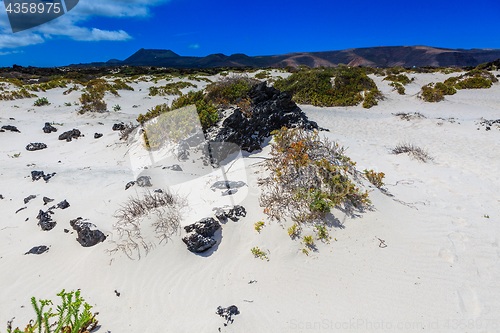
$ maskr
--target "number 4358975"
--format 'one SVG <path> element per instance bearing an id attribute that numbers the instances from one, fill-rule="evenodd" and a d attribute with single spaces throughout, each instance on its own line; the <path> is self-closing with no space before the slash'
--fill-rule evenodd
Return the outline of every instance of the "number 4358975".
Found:
<path id="1" fill-rule="evenodd" d="M 61 9 L 60 3 L 52 3 L 46 2 L 48 3 L 13 3 L 15 4 L 9 3 L 5 10 L 10 14 L 11 13 L 19 14 L 17 13 L 29 14 L 27 13 L 33 14 L 40 13 L 38 14 L 47 13 L 56 13 L 54 14 L 60 13 Z"/>

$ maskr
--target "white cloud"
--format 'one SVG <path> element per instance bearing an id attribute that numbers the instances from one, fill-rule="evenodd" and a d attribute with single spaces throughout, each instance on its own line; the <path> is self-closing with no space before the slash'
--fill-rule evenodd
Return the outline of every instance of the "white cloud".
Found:
<path id="1" fill-rule="evenodd" d="M 32 29 L 14 34 L 12 33 L 6 12 L 0 9 L 0 49 L 9 48 L 13 48 L 42 43 L 47 39 L 57 36 L 64 36 L 74 40 L 83 41 L 124 41 L 132 38 L 127 32 L 121 29 L 117 30 L 104 30 L 93 27 L 82 27 L 81 23 L 97 16 L 126 18 L 129 17 L 146 17 L 150 15 L 150 7 L 159 5 L 171 0 L 80 0 L 76 7 L 66 14 L 52 21 Z M 0 0 L 0 6 L 4 7 L 3 0 Z"/>

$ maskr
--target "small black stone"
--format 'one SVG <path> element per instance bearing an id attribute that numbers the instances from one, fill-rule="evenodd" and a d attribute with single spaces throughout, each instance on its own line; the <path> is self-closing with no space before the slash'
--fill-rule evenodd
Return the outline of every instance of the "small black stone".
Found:
<path id="1" fill-rule="evenodd" d="M 102 137 L 104 135 L 101 133 L 95 133 L 94 136 L 95 139 L 98 139 Z"/>
<path id="2" fill-rule="evenodd" d="M 26 252 L 25 255 L 30 254 L 34 254 L 39 255 L 49 250 L 50 249 L 46 246 L 42 245 L 42 246 L 33 247 L 30 251 Z"/>
<path id="3" fill-rule="evenodd" d="M 26 204 L 31 200 L 36 198 L 36 195 L 31 195 L 25 198 L 24 199 L 24 203 Z"/>
<path id="4" fill-rule="evenodd" d="M 17 127 L 10 125 L 7 125 L 0 127 L 5 130 L 8 130 L 12 132 L 16 132 L 20 133 L 20 132 L 17 128 Z"/>
<path id="5" fill-rule="evenodd" d="M 26 150 L 31 151 L 41 150 L 47 148 L 47 145 L 43 143 L 31 143 L 26 146 Z"/>
<path id="6" fill-rule="evenodd" d="M 57 128 L 53 127 L 50 123 L 46 122 L 44 127 L 43 128 L 44 133 L 46 133 L 57 132 Z"/>

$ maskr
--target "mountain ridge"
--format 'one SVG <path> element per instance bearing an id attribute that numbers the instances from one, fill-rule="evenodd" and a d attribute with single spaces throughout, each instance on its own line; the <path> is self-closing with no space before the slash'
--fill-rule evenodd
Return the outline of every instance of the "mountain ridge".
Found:
<path id="1" fill-rule="evenodd" d="M 297 52 L 280 55 L 250 56 L 240 53 L 233 54 L 228 56 L 221 53 L 211 54 L 204 57 L 182 56 L 170 50 L 158 49 L 146 49 L 142 48 L 124 60 L 111 59 L 106 62 L 97 62 L 86 64 L 74 64 L 69 66 L 80 67 L 120 66 L 124 65 L 135 66 L 146 66 L 188 68 L 227 67 L 278 67 L 306 65 L 310 67 L 334 67 L 341 63 L 352 66 L 377 67 L 393 67 L 397 66 L 412 67 L 432 66 L 437 67 L 457 67 L 474 66 L 500 58 L 500 49 L 452 49 L 418 45 L 414 46 L 384 46 L 357 48 L 333 51 L 303 52 Z"/>

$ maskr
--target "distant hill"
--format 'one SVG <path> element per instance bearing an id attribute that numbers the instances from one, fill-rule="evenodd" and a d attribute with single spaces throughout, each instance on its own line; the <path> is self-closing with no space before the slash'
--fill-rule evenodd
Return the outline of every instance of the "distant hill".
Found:
<path id="1" fill-rule="evenodd" d="M 244 54 L 234 54 L 229 56 L 222 54 L 214 54 L 202 57 L 181 56 L 170 50 L 146 49 L 141 49 L 123 61 L 112 59 L 106 62 L 71 65 L 70 66 L 82 67 L 117 66 L 125 65 L 136 66 L 148 66 L 186 68 L 209 67 L 280 67 L 306 65 L 312 67 L 334 67 L 341 63 L 352 66 L 379 67 L 393 67 L 397 66 L 410 67 L 420 67 L 424 66 L 445 67 L 454 66 L 459 67 L 476 66 L 482 63 L 493 61 L 500 58 L 500 49 L 450 49 L 421 46 L 383 46 L 379 47 L 359 48 L 335 51 L 290 53 L 282 55 L 260 56 L 248 56 Z"/>

